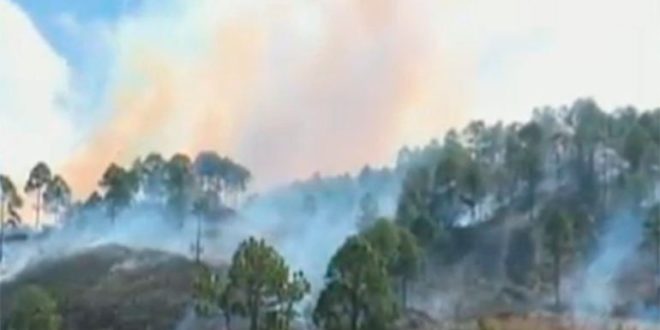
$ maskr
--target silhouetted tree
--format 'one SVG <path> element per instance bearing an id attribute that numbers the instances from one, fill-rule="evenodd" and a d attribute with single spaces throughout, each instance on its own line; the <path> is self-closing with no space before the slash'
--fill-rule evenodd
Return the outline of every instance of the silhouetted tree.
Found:
<path id="1" fill-rule="evenodd" d="M 70 206 L 72 202 L 72 193 L 70 187 L 62 177 L 56 174 L 48 183 L 43 194 L 43 201 L 46 211 L 52 214 L 59 215 L 65 212 Z"/>
<path id="2" fill-rule="evenodd" d="M 34 193 L 36 199 L 35 212 L 35 218 L 37 229 L 40 224 L 40 217 L 41 211 L 43 207 L 42 202 L 43 194 L 46 187 L 51 179 L 52 174 L 50 168 L 43 162 L 38 162 L 35 166 L 31 171 L 29 175 L 28 181 L 26 183 L 24 190 L 26 194 Z"/>
<path id="3" fill-rule="evenodd" d="M 121 211 L 129 206 L 138 187 L 137 180 L 134 174 L 113 163 L 106 170 L 99 184 L 105 191 L 103 199 L 110 217 L 113 222 Z"/>

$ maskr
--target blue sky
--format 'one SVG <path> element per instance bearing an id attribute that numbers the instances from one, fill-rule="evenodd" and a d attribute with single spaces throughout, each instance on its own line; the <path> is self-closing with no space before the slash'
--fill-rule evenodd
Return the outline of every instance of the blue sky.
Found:
<path id="1" fill-rule="evenodd" d="M 85 95 L 84 106 L 87 110 L 82 112 L 76 120 L 93 120 L 95 115 L 103 110 L 101 104 L 104 91 L 107 86 L 108 74 L 112 59 L 112 50 L 104 34 L 109 35 L 123 17 L 133 14 L 140 10 L 143 0 L 13 0 L 16 4 L 20 6 L 31 19 L 35 26 L 55 52 L 65 59 L 70 67 L 73 76 L 72 81 L 79 93 Z"/>
<path id="2" fill-rule="evenodd" d="M 113 26 L 122 16 L 129 15 L 139 9 L 142 0 L 50 0 L 46 1 L 40 0 L 12 0 L 17 4 L 29 15 L 38 29 L 58 53 L 65 57 L 75 66 L 84 61 L 88 53 L 87 45 L 81 43 L 68 24 L 76 24 L 83 27 L 95 24 Z"/>

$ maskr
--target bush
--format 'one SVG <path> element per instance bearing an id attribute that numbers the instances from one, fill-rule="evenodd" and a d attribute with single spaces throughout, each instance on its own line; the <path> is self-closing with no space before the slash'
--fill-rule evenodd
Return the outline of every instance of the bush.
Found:
<path id="1" fill-rule="evenodd" d="M 10 314 L 9 325 L 9 329 L 14 330 L 57 330 L 61 329 L 62 319 L 58 312 L 57 302 L 52 298 L 50 294 L 38 286 L 31 285 L 23 288 L 16 294 L 16 302 Z"/>

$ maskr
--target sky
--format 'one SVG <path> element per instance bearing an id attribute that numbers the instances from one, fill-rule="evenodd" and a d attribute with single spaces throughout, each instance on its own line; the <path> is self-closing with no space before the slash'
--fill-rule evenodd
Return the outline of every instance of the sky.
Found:
<path id="1" fill-rule="evenodd" d="M 420 145 L 472 119 L 513 121 L 527 119 L 536 106 L 571 104 L 578 97 L 593 97 L 605 110 L 632 104 L 644 109 L 660 107 L 660 1 L 654 0 L 288 0 L 0 0 L 0 173 L 10 174 L 21 187 L 32 165 L 43 159 L 70 182 L 79 198 L 92 191 L 105 167 L 112 161 L 128 166 L 134 158 L 154 150 L 166 154 L 213 149 L 245 164 L 255 173 L 255 186 L 262 189 L 321 172 L 331 174 L 357 170 L 365 164 L 385 165 L 393 161 L 402 145 Z"/>

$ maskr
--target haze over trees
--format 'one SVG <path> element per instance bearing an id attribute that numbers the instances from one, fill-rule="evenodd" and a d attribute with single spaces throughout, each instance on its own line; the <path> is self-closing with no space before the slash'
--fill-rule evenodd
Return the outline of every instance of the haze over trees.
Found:
<path id="1" fill-rule="evenodd" d="M 201 257 L 201 224 L 230 218 L 241 208 L 251 177 L 249 170 L 235 161 L 209 150 L 192 156 L 177 153 L 169 159 L 155 152 L 134 161 L 129 167 L 111 163 L 99 180 L 99 188 L 84 201 L 73 201 L 73 193 L 64 178 L 51 172 L 42 162 L 34 167 L 23 192 L 36 198 L 35 219 L 40 219 L 43 211 L 63 221 L 90 221 L 100 213 L 119 227 L 124 213 L 139 207 L 159 211 L 163 219 L 180 228 L 192 220 L 197 225 L 195 255 L 200 271 L 194 284 L 196 309 L 200 316 L 221 315 L 227 329 L 244 320 L 251 330 L 290 329 L 302 318 L 309 318 L 321 330 L 389 330 L 415 306 L 411 299 L 420 283 L 430 282 L 467 262 L 482 263 L 497 276 L 506 276 L 506 291 L 517 297 L 535 294 L 552 296 L 554 310 L 561 311 L 571 301 L 561 291 L 566 275 L 577 274 L 599 250 L 599 239 L 618 209 L 631 210 L 636 225 L 644 225 L 646 244 L 638 249 L 653 256 L 653 271 L 660 274 L 660 224 L 658 186 L 660 178 L 660 109 L 643 112 L 628 107 L 605 113 L 592 99 L 581 99 L 566 107 L 537 109 L 530 121 L 522 123 L 499 123 L 471 122 L 463 130 L 450 130 L 440 141 L 435 140 L 423 147 L 401 149 L 395 166 L 379 170 L 366 167 L 357 175 L 319 176 L 291 184 L 300 194 L 293 198 L 281 197 L 276 204 L 294 205 L 304 217 L 333 216 L 323 213 L 323 201 L 332 200 L 332 205 L 352 210 L 355 228 L 329 259 L 321 287 L 312 287 L 302 272 L 292 270 L 282 255 L 264 239 L 250 237 L 238 246 L 227 269 L 205 264 Z M 22 198 L 9 178 L 0 174 L 0 223 L 18 222 Z M 373 193 L 395 181 L 399 198 L 391 215 Z M 503 240 L 501 251 L 488 251 L 490 234 Z M 478 247 L 492 253 L 492 260 L 474 261 Z M 488 277 L 476 267 L 465 276 Z M 311 306 L 311 312 L 304 314 L 302 305 Z M 660 308 L 660 295 L 653 303 Z"/>
<path id="2" fill-rule="evenodd" d="M 195 206 L 203 201 L 207 204 L 206 215 L 215 217 L 223 215 L 223 210 L 237 206 L 251 179 L 249 170 L 228 158 L 219 156 L 216 152 L 201 152 L 192 163 L 188 155 L 175 154 L 168 160 L 158 153 L 151 153 L 143 159 L 137 158 L 129 168 L 114 163 L 109 165 L 99 180 L 98 189 L 83 201 L 74 201 L 74 192 L 62 176 L 52 173 L 47 164 L 40 162 L 32 169 L 24 190 L 26 194 L 31 195 L 35 201 L 34 212 L 34 224 L 39 227 L 44 212 L 56 217 L 64 215 L 81 214 L 80 210 L 101 207 L 113 221 L 126 210 L 135 206 L 147 206 L 161 209 L 180 224 L 193 213 Z M 18 215 L 18 210 L 23 207 L 22 198 L 9 177 L 3 175 L 4 209 L 8 215 Z"/>

